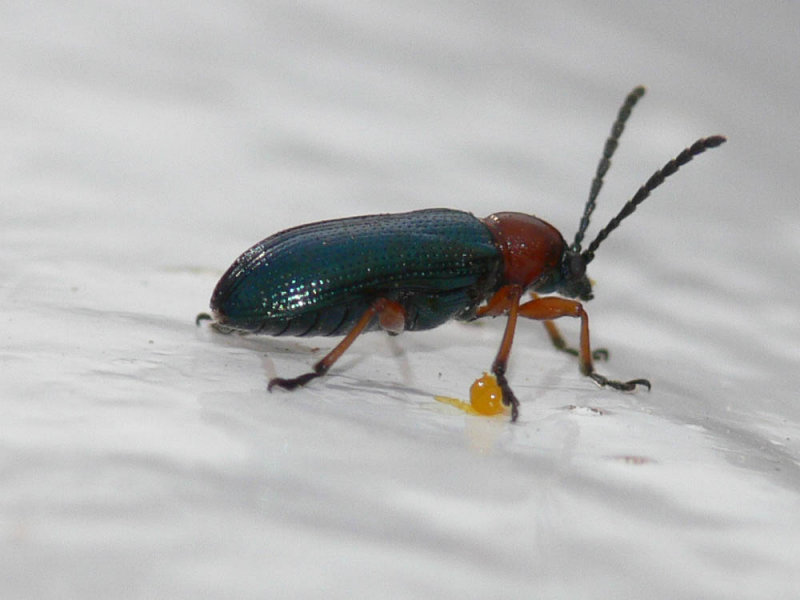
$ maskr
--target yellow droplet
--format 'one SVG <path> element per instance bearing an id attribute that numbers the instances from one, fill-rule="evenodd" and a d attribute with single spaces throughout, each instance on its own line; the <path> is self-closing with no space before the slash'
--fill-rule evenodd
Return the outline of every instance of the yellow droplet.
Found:
<path id="1" fill-rule="evenodd" d="M 477 414 L 477 413 L 470 404 L 461 400 L 455 398 L 442 396 L 434 396 L 435 400 L 452 406 L 470 414 Z"/>
<path id="2" fill-rule="evenodd" d="M 433 396 L 438 401 L 453 406 L 469 414 L 475 415 L 490 416 L 497 415 L 505 412 L 506 408 L 502 402 L 502 391 L 497 383 L 495 376 L 485 372 L 482 377 L 474 381 L 470 389 L 470 403 L 454 398 L 442 396 Z"/>
<path id="3" fill-rule="evenodd" d="M 502 391 L 493 375 L 484 372 L 484 375 L 473 383 L 470 389 L 470 400 L 471 406 L 476 413 L 484 415 L 496 415 L 504 412 L 504 406 L 502 400 Z"/>

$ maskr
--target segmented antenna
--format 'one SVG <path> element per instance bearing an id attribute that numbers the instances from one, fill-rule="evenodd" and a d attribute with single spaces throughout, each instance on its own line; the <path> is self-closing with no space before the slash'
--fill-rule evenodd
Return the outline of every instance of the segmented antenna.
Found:
<path id="1" fill-rule="evenodd" d="M 646 90 L 643 86 L 638 86 L 629 93 L 619 111 L 616 119 L 612 126 L 611 133 L 605 143 L 604 149 L 591 185 L 590 193 L 572 246 L 574 252 L 579 253 L 585 232 L 588 227 L 591 215 L 596 206 L 596 201 L 603 184 L 603 179 L 611 164 L 611 159 L 617 148 L 619 140 L 624 130 L 625 124 L 638 100 L 644 95 Z"/>
<path id="2" fill-rule="evenodd" d="M 679 168 L 691 161 L 694 157 L 711 148 L 717 147 L 726 141 L 725 136 L 717 135 L 698 140 L 654 173 L 649 179 L 623 207 L 620 211 L 598 234 L 585 251 L 581 253 L 587 265 L 594 257 L 594 253 L 602 242 L 607 238 L 610 233 L 620 225 L 621 221 L 632 214 L 638 206 L 649 196 L 651 192 L 663 183 L 666 178 L 677 172 Z"/>

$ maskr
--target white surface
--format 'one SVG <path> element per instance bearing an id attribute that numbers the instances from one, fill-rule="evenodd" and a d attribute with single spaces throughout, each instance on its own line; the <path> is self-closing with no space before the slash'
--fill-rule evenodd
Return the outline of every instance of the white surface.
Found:
<path id="1" fill-rule="evenodd" d="M 0 594 L 4 598 L 791 598 L 800 590 L 800 374 L 798 131 L 800 12 L 795 3 L 620 3 L 602 9 L 591 3 L 373 3 L 127 2 L 6 6 L 0 27 L 0 124 L 3 186 L 0 192 L 0 366 Z M 610 347 L 609 377 L 649 377 L 652 393 L 622 394 L 597 388 L 579 375 L 574 361 L 553 351 L 537 323 L 521 323 L 509 377 L 523 404 L 519 423 L 465 416 L 432 400 L 434 394 L 460 395 L 491 364 L 503 322 L 449 326 L 424 334 L 364 336 L 328 377 L 294 394 L 265 392 L 270 375 L 302 373 L 334 340 L 236 339 L 193 326 L 217 279 L 238 253 L 268 234 L 309 220 L 437 206 L 461 207 L 481 216 L 500 210 L 536 212 L 572 238 L 607 130 L 624 95 L 639 82 L 650 89 L 629 123 L 589 233 L 590 238 L 653 171 L 698 136 L 724 132 L 729 144 L 698 159 L 657 193 L 604 244 L 590 270 L 597 298 L 588 305 L 595 345 Z M 562 328 L 575 340 L 574 322 Z"/>

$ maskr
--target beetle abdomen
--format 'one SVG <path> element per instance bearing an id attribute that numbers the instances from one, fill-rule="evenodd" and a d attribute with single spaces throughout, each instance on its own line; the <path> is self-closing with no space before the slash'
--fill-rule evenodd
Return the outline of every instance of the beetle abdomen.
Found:
<path id="1" fill-rule="evenodd" d="M 241 255 L 220 280 L 211 298 L 211 307 L 221 326 L 276 335 L 334 335 L 347 333 L 376 297 L 386 297 L 402 304 L 407 312 L 406 330 L 430 329 L 454 317 L 462 317 L 472 312 L 496 281 L 502 260 L 486 225 L 469 213 L 446 209 L 432 209 L 399 214 L 375 215 L 320 222 L 289 229 L 263 240 Z"/>

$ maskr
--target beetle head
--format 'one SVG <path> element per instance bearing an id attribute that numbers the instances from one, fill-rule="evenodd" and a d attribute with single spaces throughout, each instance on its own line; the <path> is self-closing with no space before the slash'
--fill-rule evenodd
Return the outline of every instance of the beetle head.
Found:
<path id="1" fill-rule="evenodd" d="M 567 297 L 574 298 L 579 298 L 580 300 L 587 301 L 593 298 L 591 281 L 586 274 L 586 261 L 583 255 L 577 252 L 570 250 L 566 250 L 562 256 L 561 269 L 561 280 L 557 288 L 557 292 Z"/>
<path id="2" fill-rule="evenodd" d="M 593 298 L 591 281 L 586 274 L 586 262 L 581 253 L 575 252 L 564 243 L 559 263 L 552 268 L 544 272 L 531 288 L 534 292 L 542 294 L 557 293 L 568 298 L 577 298 L 583 301 L 587 301 Z"/>

